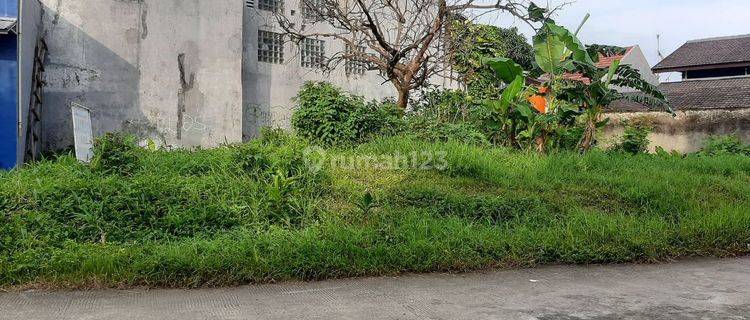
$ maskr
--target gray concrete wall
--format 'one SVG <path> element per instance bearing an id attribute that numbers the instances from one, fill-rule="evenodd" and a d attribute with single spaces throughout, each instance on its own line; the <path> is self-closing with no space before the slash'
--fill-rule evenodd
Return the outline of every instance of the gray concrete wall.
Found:
<path id="1" fill-rule="evenodd" d="M 624 130 L 623 121 L 634 120 L 643 121 L 652 125 L 654 129 L 649 138 L 651 142 L 650 150 L 654 151 L 657 147 L 661 147 L 668 151 L 676 151 L 685 153 L 698 151 L 702 148 L 707 138 L 718 135 L 736 135 L 746 142 L 750 144 L 750 108 L 729 110 L 698 110 L 678 111 L 676 118 L 664 112 L 648 112 L 614 113 L 605 115 L 610 118 L 610 122 L 605 128 L 600 139 L 604 146 L 610 146 L 618 141 L 622 135 Z"/>
<path id="2" fill-rule="evenodd" d="M 186 146 L 209 146 L 241 140 L 242 126 L 240 115 L 242 110 L 242 1 L 232 0 L 42 0 L 45 12 L 43 18 L 44 33 L 50 49 L 46 69 L 45 103 L 43 116 L 44 142 L 47 149 L 60 149 L 72 145 L 72 125 L 70 121 L 70 102 L 77 102 L 91 109 L 95 135 L 116 131 L 133 133 L 144 139 L 149 138 L 163 145 Z"/>

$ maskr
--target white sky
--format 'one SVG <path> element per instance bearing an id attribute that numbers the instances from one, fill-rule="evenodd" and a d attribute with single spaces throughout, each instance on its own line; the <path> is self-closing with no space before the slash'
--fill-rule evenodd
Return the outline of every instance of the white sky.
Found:
<path id="1" fill-rule="evenodd" d="M 661 61 L 658 57 L 656 35 L 661 34 L 661 52 L 666 57 L 688 40 L 711 37 L 750 34 L 750 0 L 578 0 L 563 9 L 555 19 L 560 24 L 572 30 L 578 26 L 587 12 L 592 15 L 579 35 L 582 41 L 587 44 L 593 43 L 623 46 L 640 45 L 652 66 Z M 518 26 L 527 36 L 531 36 L 531 29 L 519 22 L 514 22 L 505 17 L 489 20 L 485 18 L 483 22 L 504 26 Z M 539 6 L 547 5 L 547 0 L 535 0 Z M 557 0 L 549 0 L 551 5 L 557 5 L 563 1 Z"/>

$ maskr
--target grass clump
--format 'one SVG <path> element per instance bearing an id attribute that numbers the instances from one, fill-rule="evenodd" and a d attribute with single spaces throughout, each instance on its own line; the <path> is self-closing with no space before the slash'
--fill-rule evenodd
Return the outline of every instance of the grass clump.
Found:
<path id="1" fill-rule="evenodd" d="M 65 156 L 0 175 L 0 286 L 43 285 L 66 287 L 149 285 L 171 287 L 217 286 L 291 279 L 312 279 L 434 271 L 461 271 L 502 266 L 531 266 L 548 263 L 653 262 L 688 256 L 730 256 L 750 253 L 750 158 L 736 155 L 661 157 L 657 155 L 595 152 L 584 155 L 563 152 L 545 155 L 474 146 L 454 141 L 428 142 L 411 138 L 384 138 L 353 148 L 324 150 L 327 156 L 377 155 L 445 152 L 446 170 L 403 167 L 389 170 L 378 167 L 335 167 L 324 161 L 311 168 L 307 142 L 279 132 L 265 132 L 264 137 L 248 144 L 193 151 L 138 150 L 139 164 L 126 175 L 109 174 Z"/>
<path id="2" fill-rule="evenodd" d="M 141 150 L 137 145 L 135 137 L 119 133 L 108 133 L 94 141 L 94 156 L 91 162 L 92 170 L 106 174 L 113 174 L 130 175 L 139 168 Z"/>
<path id="3" fill-rule="evenodd" d="M 750 145 L 744 144 L 742 140 L 736 135 L 724 135 L 720 136 L 713 136 L 706 140 L 703 147 L 699 153 L 707 155 L 730 154 L 750 156 Z"/>

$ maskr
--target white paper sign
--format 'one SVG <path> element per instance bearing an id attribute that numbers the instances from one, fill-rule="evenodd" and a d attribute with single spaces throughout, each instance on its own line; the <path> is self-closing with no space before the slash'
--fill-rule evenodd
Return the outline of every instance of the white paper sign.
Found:
<path id="1" fill-rule="evenodd" d="M 71 108 L 74 133 L 74 138 L 76 158 L 80 161 L 87 163 L 90 162 L 93 157 L 93 137 L 90 110 L 76 103 L 72 103 Z"/>

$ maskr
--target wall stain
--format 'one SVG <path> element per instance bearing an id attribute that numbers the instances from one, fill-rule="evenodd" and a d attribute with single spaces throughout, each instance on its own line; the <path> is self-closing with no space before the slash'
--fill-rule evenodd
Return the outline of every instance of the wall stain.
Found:
<path id="1" fill-rule="evenodd" d="M 148 35 L 148 27 L 147 23 L 148 9 L 148 5 L 144 3 L 143 3 L 141 7 L 141 39 L 146 39 Z"/>
<path id="2" fill-rule="evenodd" d="M 178 97 L 177 128 L 176 135 L 178 140 L 182 139 L 182 131 L 184 120 L 184 114 L 186 111 L 186 95 L 189 91 L 193 89 L 195 82 L 195 74 L 190 72 L 189 79 L 186 75 L 185 60 L 185 53 L 180 53 L 177 58 L 178 62 L 178 66 L 180 83 L 180 88 L 178 91 Z"/>

